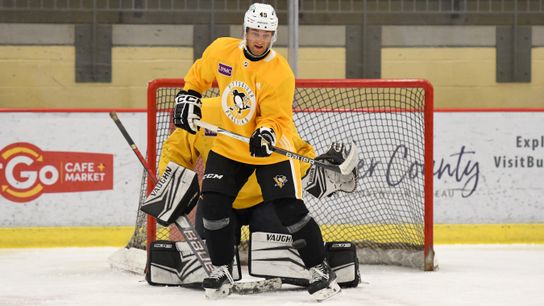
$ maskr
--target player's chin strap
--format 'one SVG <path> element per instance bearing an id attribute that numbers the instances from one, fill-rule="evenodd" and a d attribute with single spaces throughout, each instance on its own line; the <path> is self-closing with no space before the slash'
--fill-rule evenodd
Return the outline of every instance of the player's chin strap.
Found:
<path id="1" fill-rule="evenodd" d="M 313 159 L 309 157 L 302 155 L 274 146 L 272 146 L 272 150 L 277 153 L 281 154 L 290 158 L 304 162 L 333 171 L 346 175 L 350 174 L 356 167 L 358 163 L 358 148 L 354 142 L 350 145 L 345 147 L 346 152 L 345 153 L 346 159 L 340 164 L 336 165 Z M 194 120 L 195 125 L 213 132 L 225 135 L 243 142 L 249 143 L 249 138 L 244 136 L 224 129 L 201 120 Z"/>

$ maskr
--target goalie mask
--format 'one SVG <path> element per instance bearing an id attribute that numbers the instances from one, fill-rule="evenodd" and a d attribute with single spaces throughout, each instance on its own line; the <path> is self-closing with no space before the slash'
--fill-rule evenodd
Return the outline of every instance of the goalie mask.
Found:
<path id="1" fill-rule="evenodd" d="M 267 4 L 259 3 L 253 3 L 249 8 L 245 14 L 244 19 L 244 37 L 243 41 L 245 50 L 251 53 L 247 46 L 247 33 L 248 29 L 252 29 L 268 31 L 274 32 L 271 40 L 267 50 L 265 50 L 263 54 L 267 54 L 268 50 L 272 48 L 273 43 L 276 41 L 277 37 L 278 19 L 276 13 L 274 9 L 271 5 Z"/>

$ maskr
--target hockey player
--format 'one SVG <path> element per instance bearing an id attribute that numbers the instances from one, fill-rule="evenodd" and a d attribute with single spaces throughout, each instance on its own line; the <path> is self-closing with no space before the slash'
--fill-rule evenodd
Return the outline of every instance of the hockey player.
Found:
<path id="1" fill-rule="evenodd" d="M 264 202 L 255 174 L 252 174 L 233 202 L 230 218 L 231 227 L 236 245 L 240 243 L 241 227 L 247 224 L 252 235 L 251 249 L 257 248 L 260 257 L 253 267 L 253 274 L 265 277 L 280 277 L 284 282 L 307 286 L 306 274 L 299 264 L 300 258 L 288 251 L 280 255 L 275 247 L 282 247 L 277 242 L 277 237 L 286 238 L 289 245 L 290 234 L 278 219 L 272 203 Z M 199 158 L 205 163 L 209 152 L 217 135 L 201 129 L 194 135 L 182 129 L 175 129 L 163 143 L 159 164 L 159 172 L 162 176 L 171 162 L 188 169 L 194 169 Z M 303 177 L 303 188 L 310 194 L 317 198 L 328 197 L 339 191 L 346 192 L 354 192 L 356 185 L 356 170 L 351 175 L 343 176 L 328 170 L 323 171 L 310 166 L 306 163 L 299 163 L 300 171 Z M 349 246 L 339 250 L 334 241 L 326 244 L 328 263 L 342 270 L 337 281 L 340 286 L 352 287 L 358 284 L 358 267 L 355 262 L 345 261 L 349 259 Z M 341 144 L 333 143 L 327 152 L 316 157 L 313 147 L 302 140 L 295 129 L 293 140 L 295 152 L 299 154 L 334 164 L 341 164 L 344 160 L 342 155 L 343 149 Z M 203 99 L 203 121 L 216 125 L 220 125 L 221 105 L 220 97 Z M 194 267 L 189 269 L 175 265 L 179 257 L 168 260 L 161 256 L 156 263 L 152 260 L 149 264 L 156 269 L 163 270 L 164 275 L 170 275 L 171 271 L 195 271 Z M 202 274 L 197 271 L 195 276 L 190 273 L 185 274 L 180 272 L 178 276 L 182 284 L 191 287 L 202 281 Z M 176 278 L 161 277 L 159 272 L 151 272 L 147 281 L 151 284 L 176 284 Z M 195 229 L 204 240 L 206 235 L 202 225 L 202 207 L 198 205 L 195 218 Z M 286 263 L 276 266 L 275 256 L 290 258 Z M 185 246 L 176 244 L 183 257 L 191 253 Z M 238 270 L 233 275 L 241 277 Z M 263 243 L 269 245 L 263 248 Z M 268 264 L 265 258 L 270 258 Z M 161 282 L 166 279 L 171 282 Z M 177 207 L 174 203 L 171 207 Z"/>
<path id="2" fill-rule="evenodd" d="M 173 118 L 175 125 L 192 133 L 198 132 L 194 120 L 201 119 L 201 94 L 211 87 L 213 80 L 218 82 L 222 106 L 222 126 L 226 129 L 250 138 L 249 145 L 221 135 L 217 136 L 207 160 L 199 205 L 203 205 L 203 224 L 208 233 L 206 242 L 215 270 L 203 282 L 206 296 L 213 298 L 224 296 L 232 285 L 230 266 L 233 255 L 233 240 L 229 215 L 233 201 L 250 175 L 255 172 L 264 200 L 272 203 L 280 220 L 295 240 L 304 239 L 307 245 L 299 250 L 302 259 L 311 276 L 308 292 L 318 300 L 324 300 L 340 291 L 335 275 L 326 262 L 323 240 L 319 227 L 300 200 L 302 196 L 300 168 L 295 161 L 278 154 L 272 154 L 272 144 L 287 149 L 292 147 L 293 130 L 292 107 L 295 83 L 294 76 L 286 60 L 271 48 L 277 36 L 278 20 L 274 8 L 268 4 L 255 3 L 250 6 L 244 17 L 244 39 L 220 38 L 211 43 L 185 76 L 184 90 L 177 94 Z"/>
<path id="3" fill-rule="evenodd" d="M 287 233 L 286 229 L 279 221 L 270 205 L 263 205 L 263 198 L 255 174 L 252 174 L 237 196 L 232 205 L 231 222 L 235 222 L 232 227 L 237 245 L 239 242 L 241 225 L 249 225 L 251 232 L 262 232 Z M 195 169 L 199 157 L 204 165 L 217 135 L 201 130 L 194 134 L 189 133 L 182 129 L 175 129 L 163 144 L 159 164 L 159 174 L 163 173 L 169 162 L 173 162 L 188 169 Z M 203 99 L 203 120 L 212 124 L 221 124 L 221 102 L 220 97 Z M 292 130 L 294 150 L 299 154 L 314 158 L 316 154 L 313 147 L 299 137 L 298 132 Z M 201 208 L 199 205 L 195 222 L 195 226 L 200 235 L 205 239 L 201 215 Z M 304 177 L 311 165 L 304 163 L 299 163 L 301 173 Z M 327 192 L 327 196 L 339 188 L 320 189 L 320 192 Z M 324 177 L 316 177 L 315 180 L 321 180 L 316 185 L 324 186 Z"/>

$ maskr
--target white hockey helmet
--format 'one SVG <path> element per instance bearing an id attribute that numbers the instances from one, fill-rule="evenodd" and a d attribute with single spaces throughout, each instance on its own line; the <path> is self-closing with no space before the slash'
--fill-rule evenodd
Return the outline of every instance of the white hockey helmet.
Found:
<path id="1" fill-rule="evenodd" d="M 274 9 L 271 5 L 262 3 L 253 3 L 246 12 L 244 18 L 244 42 L 246 37 L 245 34 L 248 28 L 269 31 L 275 31 L 272 39 L 270 49 L 277 38 L 278 19 Z"/>

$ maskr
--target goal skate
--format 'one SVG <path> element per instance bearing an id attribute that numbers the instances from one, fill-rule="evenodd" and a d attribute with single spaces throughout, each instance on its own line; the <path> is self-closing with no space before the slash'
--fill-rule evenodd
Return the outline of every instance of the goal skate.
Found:
<path id="1" fill-rule="evenodd" d="M 310 268 L 310 272 L 311 276 L 310 283 L 308 287 L 308 291 L 317 301 L 321 301 L 327 299 L 340 292 L 341 290 L 336 280 L 336 274 L 325 261 L 324 262 L 314 267 Z"/>
<path id="2" fill-rule="evenodd" d="M 211 299 L 218 299 L 223 298 L 227 296 L 231 293 L 231 288 L 233 287 L 234 281 L 231 275 L 230 268 L 226 265 L 216 267 L 211 273 L 209 277 L 204 278 L 202 286 L 205 290 L 205 294 L 206 298 Z"/>

